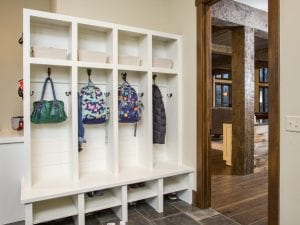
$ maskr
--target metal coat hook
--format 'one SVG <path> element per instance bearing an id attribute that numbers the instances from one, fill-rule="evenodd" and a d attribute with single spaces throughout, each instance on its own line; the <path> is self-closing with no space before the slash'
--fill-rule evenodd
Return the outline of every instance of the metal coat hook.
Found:
<path id="1" fill-rule="evenodd" d="M 144 92 L 142 92 L 138 94 L 139 97 L 143 97 L 144 96 Z"/>
<path id="2" fill-rule="evenodd" d="M 172 93 L 168 93 L 167 96 L 168 98 L 172 98 L 173 94 Z"/>
<path id="3" fill-rule="evenodd" d="M 18 42 L 21 46 L 23 43 L 23 31 L 22 34 L 20 38 L 19 37 Z"/>
<path id="4" fill-rule="evenodd" d="M 92 70 L 89 68 L 87 69 L 88 81 L 91 82 L 91 77 L 90 79 Z"/>
<path id="5" fill-rule="evenodd" d="M 155 83 L 155 81 L 157 77 L 157 74 L 153 74 L 152 78 L 153 80 L 154 85 Z"/>
<path id="6" fill-rule="evenodd" d="M 30 91 L 30 96 L 33 96 L 34 95 L 34 91 Z"/>
<path id="7" fill-rule="evenodd" d="M 71 91 L 69 91 L 65 92 L 66 97 L 67 96 L 70 96 L 71 95 Z"/>
<path id="8" fill-rule="evenodd" d="M 126 82 L 127 73 L 126 72 L 122 72 L 124 73 L 121 73 L 122 77 L 122 79 Z"/>
<path id="9" fill-rule="evenodd" d="M 51 75 L 51 68 L 48 68 L 47 72 L 48 76 L 49 79 Z"/>
<path id="10" fill-rule="evenodd" d="M 110 96 L 110 92 L 107 92 L 104 94 L 105 96 L 106 97 Z"/>

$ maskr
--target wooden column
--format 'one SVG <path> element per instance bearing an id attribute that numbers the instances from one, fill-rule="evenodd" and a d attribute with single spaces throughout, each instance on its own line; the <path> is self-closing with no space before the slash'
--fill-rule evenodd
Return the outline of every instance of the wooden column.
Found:
<path id="1" fill-rule="evenodd" d="M 211 88 L 212 82 L 211 77 L 211 17 L 210 4 L 213 4 L 217 0 L 205 1 L 200 0 L 196 1 L 197 11 L 197 184 L 196 205 L 200 208 L 209 208 L 211 205 L 211 187 L 210 164 L 210 152 L 209 150 L 211 145 L 210 140 L 211 118 L 211 113 L 212 99 Z"/>
<path id="2" fill-rule="evenodd" d="M 247 27 L 238 27 L 232 29 L 232 98 L 233 108 L 232 149 L 232 167 L 234 175 L 243 175 L 253 173 L 254 167 L 254 101 L 255 103 L 254 67 L 255 63 L 254 58 L 254 53 L 255 49 L 254 44 L 254 29 Z"/>

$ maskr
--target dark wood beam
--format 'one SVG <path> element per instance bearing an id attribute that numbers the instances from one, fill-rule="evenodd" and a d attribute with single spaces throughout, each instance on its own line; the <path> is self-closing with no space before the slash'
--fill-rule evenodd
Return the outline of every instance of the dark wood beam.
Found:
<path id="1" fill-rule="evenodd" d="M 232 135 L 232 169 L 234 175 L 244 175 L 253 173 L 254 169 L 254 108 L 255 96 L 254 75 L 255 71 L 254 54 L 254 29 L 247 27 L 240 27 L 232 29 L 232 108 L 233 112 Z"/>
<path id="2" fill-rule="evenodd" d="M 280 0 L 269 0 L 269 55 L 269 102 L 271 103 L 269 106 L 269 172 L 268 193 L 269 195 L 268 206 L 268 225 L 279 225 L 280 217 L 280 121 L 280 53 Z"/>
<path id="3" fill-rule="evenodd" d="M 197 8 L 197 199 L 196 206 L 202 209 L 211 207 L 211 186 L 210 163 L 210 147 L 211 111 L 212 102 L 211 83 L 212 82 L 211 69 L 211 15 L 210 6 L 201 1 L 198 1 Z"/>

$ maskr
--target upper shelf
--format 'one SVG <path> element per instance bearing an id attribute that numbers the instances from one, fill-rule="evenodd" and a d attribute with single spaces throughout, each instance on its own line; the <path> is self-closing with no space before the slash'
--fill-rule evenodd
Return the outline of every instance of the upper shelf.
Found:
<path id="1" fill-rule="evenodd" d="M 26 46 L 29 44 L 30 57 L 29 62 L 32 64 L 39 64 L 59 66 L 71 66 L 101 68 L 113 68 L 125 70 L 144 71 L 172 74 L 178 74 L 180 69 L 178 57 L 181 37 L 178 35 L 164 33 L 145 29 L 109 23 L 93 20 L 67 16 L 51 13 L 32 10 L 24 9 L 24 13 L 29 17 L 30 41 L 23 41 Z"/>

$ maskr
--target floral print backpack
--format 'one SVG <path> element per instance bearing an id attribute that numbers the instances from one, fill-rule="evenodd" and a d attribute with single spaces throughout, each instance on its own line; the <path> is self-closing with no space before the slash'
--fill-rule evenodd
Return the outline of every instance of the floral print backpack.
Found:
<path id="1" fill-rule="evenodd" d="M 81 90 L 80 94 L 82 99 L 82 120 L 84 124 L 100 124 L 104 123 L 109 120 L 110 110 L 108 106 L 105 101 L 105 97 L 104 93 L 100 90 L 100 88 L 96 86 L 89 79 L 89 81 L 88 85 L 84 86 Z"/>
<path id="2" fill-rule="evenodd" d="M 141 118 L 142 103 L 138 100 L 138 95 L 135 89 L 123 78 L 124 79 L 124 83 L 118 88 L 118 100 L 119 118 L 119 122 L 122 123 L 137 123 Z M 121 74 L 123 75 L 127 76 L 125 74 Z"/>

